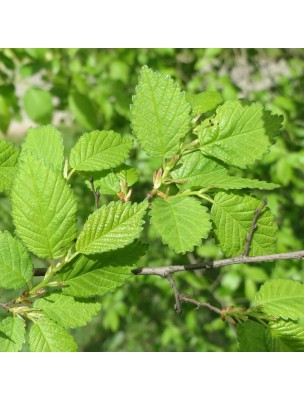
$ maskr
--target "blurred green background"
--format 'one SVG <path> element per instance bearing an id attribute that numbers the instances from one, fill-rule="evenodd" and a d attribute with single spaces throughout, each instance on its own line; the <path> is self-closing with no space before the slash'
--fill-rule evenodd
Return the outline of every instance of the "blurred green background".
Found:
<path id="1" fill-rule="evenodd" d="M 241 98 L 262 102 L 267 108 L 284 116 L 284 128 L 282 134 L 267 156 L 246 174 L 247 177 L 258 178 L 280 184 L 281 188 L 267 195 L 270 207 L 275 215 L 279 229 L 277 251 L 284 252 L 303 249 L 304 190 L 304 109 L 303 104 L 304 82 L 304 50 L 300 49 L 0 49 L 0 135 L 20 144 L 29 126 L 51 123 L 62 131 L 67 152 L 82 133 L 96 129 L 112 129 L 125 135 L 130 135 L 129 108 L 140 68 L 144 65 L 171 75 L 187 92 L 195 94 L 205 91 L 219 91 L 226 100 Z M 238 347 L 234 329 L 205 309 L 195 310 L 190 304 L 185 304 L 183 314 L 177 316 L 173 308 L 174 298 L 168 282 L 156 277 L 133 277 L 121 290 L 103 297 L 103 310 L 89 325 L 72 331 L 80 345 L 80 351 L 235 351 Z M 219 271 L 181 273 L 175 278 L 181 291 L 220 307 L 231 305 L 249 306 L 260 285 L 269 278 L 289 278 L 304 281 L 304 272 L 299 262 L 289 260 L 262 265 L 236 265 L 223 268 Z M 140 266 L 155 266 L 197 262 L 223 257 L 212 236 L 192 253 L 180 257 L 163 245 L 153 230 L 146 227 L 144 238 L 150 249 L 140 262 Z M 161 166 L 160 160 L 151 160 L 136 146 L 127 162 L 139 169 L 140 180 L 134 187 L 133 200 L 142 200 L 150 189 L 153 172 Z M 79 176 L 71 181 L 75 188 L 79 206 L 79 229 L 94 207 L 94 198 Z M 10 203 L 6 195 L 0 194 L 0 229 L 14 230 L 10 214 Z M 103 203 L 114 199 L 110 196 L 102 199 Z M 35 266 L 41 266 L 41 260 L 35 259 Z"/>

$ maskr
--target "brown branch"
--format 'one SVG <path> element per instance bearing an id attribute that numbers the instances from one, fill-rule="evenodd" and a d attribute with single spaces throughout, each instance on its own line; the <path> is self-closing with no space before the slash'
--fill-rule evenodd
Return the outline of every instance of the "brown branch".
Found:
<path id="1" fill-rule="evenodd" d="M 100 194 L 99 190 L 96 190 L 94 184 L 94 178 L 92 177 L 91 176 L 89 180 L 91 185 L 91 186 L 95 201 L 95 208 L 98 209 L 99 200 L 100 198 Z"/>
<path id="2" fill-rule="evenodd" d="M 177 288 L 174 278 L 169 274 L 166 278 L 170 283 L 171 287 L 173 290 L 175 297 L 175 305 L 174 307 L 177 314 L 181 314 L 182 310 L 181 309 L 180 298 L 180 294 Z"/>
<path id="3" fill-rule="evenodd" d="M 197 306 L 197 308 L 204 307 L 209 309 L 219 314 L 223 314 L 222 313 L 221 309 L 218 308 L 211 305 L 211 304 L 198 301 L 192 298 L 187 295 L 181 294 L 179 294 L 179 299 L 181 302 L 185 302 L 193 304 Z"/>

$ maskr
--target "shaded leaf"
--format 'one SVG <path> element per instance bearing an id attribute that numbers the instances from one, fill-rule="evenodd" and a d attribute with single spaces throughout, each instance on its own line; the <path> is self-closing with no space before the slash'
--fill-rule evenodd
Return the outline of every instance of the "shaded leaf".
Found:
<path id="1" fill-rule="evenodd" d="M 32 87 L 27 90 L 24 95 L 23 100 L 24 108 L 28 116 L 34 121 L 41 124 L 46 124 L 51 122 L 52 118 L 53 109 L 52 100 L 50 93 L 42 89 Z"/>
<path id="2" fill-rule="evenodd" d="M 241 353 L 242 352 L 267 352 L 266 341 L 266 327 L 256 322 L 249 320 L 248 319 L 245 323 L 237 325 L 237 335 Z"/>
<path id="3" fill-rule="evenodd" d="M 86 129 L 95 129 L 97 125 L 97 117 L 95 109 L 93 104 L 91 100 L 86 96 L 78 92 L 74 92 L 69 95 L 68 101 L 69 107 L 78 124 Z"/>

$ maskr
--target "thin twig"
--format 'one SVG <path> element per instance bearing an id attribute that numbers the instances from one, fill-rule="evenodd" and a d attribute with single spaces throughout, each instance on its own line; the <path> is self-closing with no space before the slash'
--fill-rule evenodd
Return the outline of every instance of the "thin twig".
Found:
<path id="1" fill-rule="evenodd" d="M 171 287 L 173 290 L 175 298 L 175 305 L 174 307 L 177 314 L 181 314 L 182 310 L 181 309 L 180 298 L 180 294 L 177 288 L 176 283 L 173 277 L 169 273 L 166 278 L 170 283 Z"/>
<path id="2" fill-rule="evenodd" d="M 98 209 L 98 206 L 100 197 L 100 193 L 99 191 L 95 189 L 94 182 L 94 178 L 92 177 L 91 176 L 89 180 L 91 185 L 91 186 L 95 201 L 95 208 Z"/>
<path id="3" fill-rule="evenodd" d="M 204 307 L 209 309 L 219 314 L 221 314 L 221 310 L 218 308 L 211 305 L 211 304 L 198 301 L 188 296 L 183 294 L 179 294 L 179 299 L 181 302 L 185 302 L 193 304 L 197 306 L 197 308 Z"/>
<path id="4" fill-rule="evenodd" d="M 9 306 L 8 305 L 4 303 L 0 303 L 0 307 L 4 309 L 4 310 L 8 312 L 9 310 Z"/>

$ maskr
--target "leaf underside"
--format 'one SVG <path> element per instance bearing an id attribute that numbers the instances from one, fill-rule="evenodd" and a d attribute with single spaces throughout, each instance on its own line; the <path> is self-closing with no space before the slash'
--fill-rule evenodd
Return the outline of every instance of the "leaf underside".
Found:
<path id="1" fill-rule="evenodd" d="M 273 352 L 304 352 L 304 329 L 302 325 L 295 323 L 297 322 L 278 320 L 280 321 L 270 322 L 268 326 L 266 333 L 266 342 L 268 351 Z"/>

